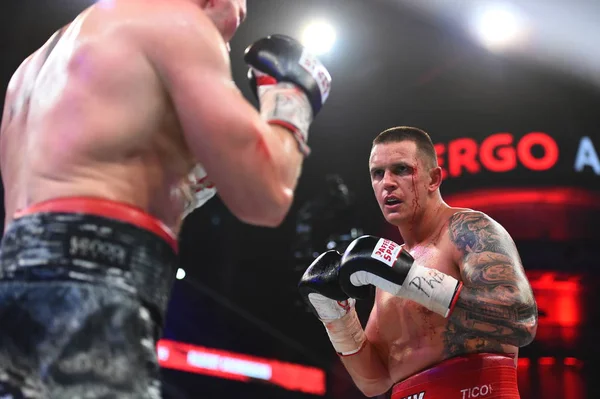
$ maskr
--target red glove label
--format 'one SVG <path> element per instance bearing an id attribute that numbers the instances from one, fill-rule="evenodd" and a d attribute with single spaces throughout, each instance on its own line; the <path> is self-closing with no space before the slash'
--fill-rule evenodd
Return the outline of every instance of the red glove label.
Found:
<path id="1" fill-rule="evenodd" d="M 392 241 L 381 238 L 378 242 L 373 251 L 371 257 L 380 261 L 386 264 L 391 267 L 396 260 L 401 250 L 401 246 L 396 243 Z"/>
<path id="2" fill-rule="evenodd" d="M 316 81 L 321 93 L 321 103 L 325 103 L 331 88 L 331 77 L 329 73 L 322 63 L 312 54 L 308 51 L 304 50 L 299 60 L 299 63 L 305 70 L 309 72 Z"/>

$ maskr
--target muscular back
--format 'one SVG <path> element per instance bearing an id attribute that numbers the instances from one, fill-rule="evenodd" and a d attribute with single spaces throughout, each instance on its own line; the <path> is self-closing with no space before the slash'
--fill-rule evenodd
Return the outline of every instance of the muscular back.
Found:
<path id="1" fill-rule="evenodd" d="M 126 202 L 146 210 L 171 226 L 175 225 L 181 211 L 181 201 L 170 194 L 170 190 L 192 166 L 193 162 L 174 114 L 173 108 L 157 74 L 138 44 L 139 30 L 134 26 L 143 22 L 143 13 L 152 13 L 147 2 L 134 1 L 116 2 L 114 7 L 93 6 L 56 34 L 18 68 L 9 85 L 0 137 L 0 160 L 5 190 L 6 223 L 10 222 L 15 211 L 37 202 L 61 196 L 93 196 Z"/>

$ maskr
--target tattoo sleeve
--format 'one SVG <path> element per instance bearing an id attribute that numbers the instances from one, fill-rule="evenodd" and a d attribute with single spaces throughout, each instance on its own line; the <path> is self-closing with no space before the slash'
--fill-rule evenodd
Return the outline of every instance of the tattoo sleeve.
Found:
<path id="1" fill-rule="evenodd" d="M 497 223 L 483 213 L 471 211 L 457 213 L 450 218 L 449 231 L 451 240 L 461 254 L 461 274 L 463 286 L 454 310 L 449 319 L 450 325 L 445 338 L 451 352 L 454 344 L 454 350 L 460 351 L 459 345 L 467 345 L 469 338 L 474 345 L 497 346 L 504 344 L 522 346 L 529 344 L 533 339 L 537 325 L 537 308 L 532 291 L 523 269 L 515 244 L 505 230 Z"/>

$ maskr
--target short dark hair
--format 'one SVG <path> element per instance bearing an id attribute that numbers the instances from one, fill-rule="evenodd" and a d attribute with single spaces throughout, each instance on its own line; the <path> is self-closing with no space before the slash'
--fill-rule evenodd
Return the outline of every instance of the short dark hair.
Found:
<path id="1" fill-rule="evenodd" d="M 372 145 L 373 147 L 378 144 L 407 141 L 411 141 L 415 143 L 418 151 L 425 155 L 430 162 L 428 163 L 433 167 L 438 167 L 437 156 L 434 145 L 428 133 L 421 129 L 415 127 L 405 126 L 397 126 L 385 130 L 377 135 L 373 141 Z"/>

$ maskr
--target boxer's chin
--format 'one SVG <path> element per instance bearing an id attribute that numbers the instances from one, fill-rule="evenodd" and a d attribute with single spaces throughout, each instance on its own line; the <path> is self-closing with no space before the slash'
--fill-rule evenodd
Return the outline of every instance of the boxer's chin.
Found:
<path id="1" fill-rule="evenodd" d="M 393 225 L 401 225 L 405 218 L 400 213 L 396 212 L 384 212 L 384 217 L 388 223 L 389 223 Z"/>
<path id="2" fill-rule="evenodd" d="M 400 209 L 392 210 L 387 209 L 384 207 L 383 211 L 383 215 L 387 222 L 393 225 L 398 226 L 410 220 L 412 215 L 404 210 Z"/>

